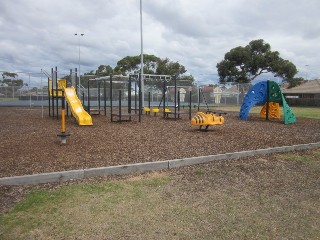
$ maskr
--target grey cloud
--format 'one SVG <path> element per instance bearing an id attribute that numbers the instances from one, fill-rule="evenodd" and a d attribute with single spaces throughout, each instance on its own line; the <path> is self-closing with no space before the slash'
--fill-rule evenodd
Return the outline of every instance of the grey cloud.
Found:
<path id="1" fill-rule="evenodd" d="M 319 65 L 320 57 L 316 53 L 320 50 L 318 46 L 320 30 L 318 11 L 320 4 L 318 0 L 267 1 L 257 0 L 227 0 L 223 1 L 213 0 L 201 0 L 197 1 L 185 0 L 171 1 L 167 0 L 151 1 L 143 0 L 144 53 L 150 53 L 163 57 L 168 57 L 174 61 L 178 61 L 186 67 L 189 73 L 198 78 L 206 78 L 210 80 L 216 80 L 216 64 L 223 59 L 225 53 L 234 47 L 247 45 L 251 40 L 261 38 L 271 44 L 272 49 L 280 52 L 281 56 L 290 60 L 303 70 L 304 65 L 317 66 L 313 68 L 314 76 L 319 76 Z M 126 56 L 140 54 L 140 29 L 139 0 L 126 0 L 122 1 L 114 0 L 94 0 L 90 1 L 82 0 L 2 0 L 0 11 L 0 25 L 1 29 L 0 48 L 0 68 L 11 71 L 26 70 L 38 71 L 42 68 L 50 69 L 56 65 L 64 72 L 78 66 L 78 40 L 74 33 L 82 33 L 86 34 L 80 39 L 81 51 L 81 67 L 82 71 L 94 70 L 101 64 L 115 65 L 117 61 Z"/>

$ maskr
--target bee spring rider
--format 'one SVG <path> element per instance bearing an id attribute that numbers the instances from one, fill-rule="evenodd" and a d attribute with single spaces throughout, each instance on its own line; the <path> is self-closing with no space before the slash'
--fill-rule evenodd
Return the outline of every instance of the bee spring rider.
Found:
<path id="1" fill-rule="evenodd" d="M 197 113 L 191 120 L 191 124 L 194 126 L 199 126 L 199 129 L 202 130 L 202 127 L 205 126 L 205 129 L 204 129 L 206 132 L 209 126 L 220 125 L 224 124 L 224 118 L 222 115 L 227 113 L 219 113 L 219 115 L 215 115 L 217 114 L 216 112 L 208 111 L 205 113 L 201 112 L 197 112 Z"/>

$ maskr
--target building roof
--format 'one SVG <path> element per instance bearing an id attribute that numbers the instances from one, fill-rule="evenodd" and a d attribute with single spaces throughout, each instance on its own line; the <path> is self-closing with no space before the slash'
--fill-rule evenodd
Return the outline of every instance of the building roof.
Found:
<path id="1" fill-rule="evenodd" d="M 231 87 L 224 89 L 223 88 L 223 93 L 225 93 L 238 94 L 239 92 L 238 87 L 236 85 L 232 85 Z"/>
<path id="2" fill-rule="evenodd" d="M 293 88 L 287 89 L 282 90 L 282 93 L 289 94 L 289 93 L 300 94 L 319 94 L 320 92 L 320 80 L 309 80 L 305 82 L 298 86 Z"/>

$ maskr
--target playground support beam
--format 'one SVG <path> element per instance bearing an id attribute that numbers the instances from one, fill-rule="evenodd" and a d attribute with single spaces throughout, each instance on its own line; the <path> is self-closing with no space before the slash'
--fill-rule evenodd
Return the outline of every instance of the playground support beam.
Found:
<path id="1" fill-rule="evenodd" d="M 139 114 L 139 124 L 141 121 L 141 112 L 144 105 L 143 103 L 144 101 L 144 89 L 142 89 L 143 79 L 143 75 L 140 75 L 139 80 L 139 84 L 138 82 L 139 86 L 139 112 L 138 110 Z M 130 90 L 131 92 L 131 89 Z"/>
<path id="2" fill-rule="evenodd" d="M 51 84 L 51 90 L 52 106 L 52 115 L 53 119 L 55 117 L 55 113 L 54 106 L 55 105 L 54 102 L 54 81 L 53 68 L 51 68 L 51 81 L 52 79 Z"/>
<path id="3" fill-rule="evenodd" d="M 165 111 L 166 99 L 166 95 L 165 97 L 166 93 L 166 81 L 163 81 L 163 117 L 164 119 L 166 115 Z"/>
<path id="4" fill-rule="evenodd" d="M 200 111 L 200 101 L 201 89 L 202 88 L 198 87 L 198 111 Z"/>
<path id="5" fill-rule="evenodd" d="M 176 121 L 177 109 L 177 85 L 176 76 L 174 76 L 174 95 L 175 93 L 174 98 L 174 116 Z"/>
<path id="6" fill-rule="evenodd" d="M 189 119 L 190 121 L 192 116 L 191 115 L 191 111 L 192 97 L 192 91 L 189 91 Z"/>
<path id="7" fill-rule="evenodd" d="M 266 120 L 269 120 L 269 80 L 267 80 L 267 89 L 266 90 L 267 94 L 266 109 Z"/>
<path id="8" fill-rule="evenodd" d="M 58 111 L 59 111 L 58 108 L 58 101 L 59 91 L 58 87 L 57 72 L 57 67 L 55 67 L 54 75 L 54 79 L 56 88 L 55 91 L 56 89 L 56 114 L 57 116 L 56 116 L 58 120 Z"/>
<path id="9" fill-rule="evenodd" d="M 112 91 L 113 93 L 112 88 L 112 74 L 110 74 L 109 83 L 110 81 L 110 87 L 109 91 L 110 95 L 110 104 L 111 118 L 111 123 L 113 120 L 113 111 L 112 98 L 113 100 Z"/>
<path id="10" fill-rule="evenodd" d="M 90 113 L 90 81 L 88 81 L 87 90 L 88 93 L 87 94 L 88 98 L 87 96 L 87 102 L 88 110 L 87 108 L 89 115 Z"/>
<path id="11" fill-rule="evenodd" d="M 61 101 L 62 99 L 61 107 L 62 105 L 61 110 L 61 132 L 58 134 L 56 135 L 61 137 L 61 144 L 64 145 L 67 143 L 66 139 L 68 139 L 66 138 L 72 134 L 66 132 L 65 115 L 65 101 L 64 92 L 62 92 L 62 96 Z"/>
<path id="12" fill-rule="evenodd" d="M 129 78 L 128 91 L 128 113 L 131 114 L 131 105 L 132 107 L 131 103 L 132 105 L 131 98 L 131 91 L 132 81 L 132 77 L 130 74 Z"/>
<path id="13" fill-rule="evenodd" d="M 106 79 L 102 80 L 104 81 L 104 114 L 106 117 Z"/>
<path id="14" fill-rule="evenodd" d="M 48 101 L 49 109 L 48 107 L 49 113 L 49 118 L 51 115 L 51 102 L 50 89 L 50 85 L 49 87 L 50 83 L 50 79 L 49 76 L 47 81 L 48 83 Z"/>

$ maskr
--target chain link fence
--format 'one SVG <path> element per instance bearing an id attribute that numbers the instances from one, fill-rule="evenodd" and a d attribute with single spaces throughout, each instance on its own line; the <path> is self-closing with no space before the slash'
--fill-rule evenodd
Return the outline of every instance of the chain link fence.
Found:
<path id="1" fill-rule="evenodd" d="M 188 105 L 191 99 L 192 105 L 227 106 L 241 106 L 244 98 L 249 89 L 251 88 L 252 84 L 218 84 L 214 85 L 190 86 L 177 86 L 177 96 L 179 93 L 180 105 Z M 48 87 L 38 88 L 36 87 L 30 88 L 26 86 L 21 87 L 11 86 L 0 86 L 0 106 L 49 106 L 48 95 Z M 79 93 L 79 97 L 85 106 L 89 101 L 91 106 L 98 106 L 100 100 L 100 105 L 105 103 L 108 107 L 110 104 L 110 90 L 108 81 L 106 85 L 102 83 L 98 85 L 93 83 L 91 88 L 83 87 Z M 124 84 L 114 85 L 112 93 L 112 98 L 113 102 L 117 103 L 120 97 L 124 107 L 128 104 L 129 96 L 131 95 L 132 106 L 139 100 L 139 93 L 137 85 L 132 84 L 131 94 L 128 93 L 128 83 Z M 163 90 L 151 85 L 145 85 L 144 104 L 146 106 L 150 103 L 151 106 L 158 106 L 163 100 Z M 310 98 L 306 99 L 302 98 L 286 98 L 287 101 L 290 106 L 320 106 L 320 100 L 318 96 L 317 98 Z M 168 106 L 174 106 L 174 86 L 169 86 L 166 88 L 165 101 Z M 119 94 L 119 90 L 121 90 L 121 97 Z"/>
<path id="2" fill-rule="evenodd" d="M 187 86 L 177 86 L 177 94 L 179 94 L 180 102 L 183 105 L 189 104 L 190 98 L 190 91 L 191 93 L 191 101 L 193 104 L 226 105 L 241 105 L 244 97 L 251 85 L 249 84 L 242 84 L 226 85 L 218 84 L 220 85 Z M 47 86 L 40 88 L 35 87 L 31 88 L 26 87 L 4 86 L 0 86 L 0 105 L 5 106 L 48 106 L 48 90 Z M 110 101 L 110 90 L 109 85 L 100 84 L 98 88 L 96 84 L 89 88 L 85 87 L 80 90 L 79 97 L 85 105 L 89 100 L 93 106 L 98 100 L 103 101 Z M 163 100 L 163 89 L 159 89 L 149 85 L 145 85 L 144 103 L 146 104 L 157 105 Z M 119 86 L 114 85 L 112 93 L 112 101 L 119 101 L 119 92 L 121 89 L 121 99 L 125 105 L 129 97 L 127 84 L 122 84 Z M 166 101 L 169 105 L 174 103 L 174 95 L 175 91 L 173 86 L 168 86 L 166 89 Z M 134 84 L 132 84 L 131 95 L 131 101 L 138 101 L 139 97 L 138 87 Z"/>
<path id="3" fill-rule="evenodd" d="M 34 87 L 34 88 L 23 87 L 9 86 L 0 86 L 0 106 L 48 106 L 48 92 L 47 88 L 42 89 Z"/>

